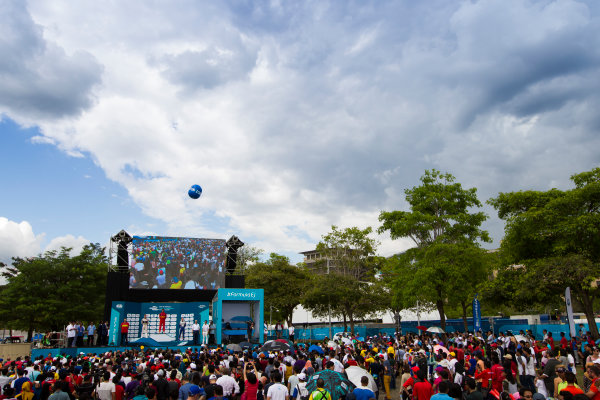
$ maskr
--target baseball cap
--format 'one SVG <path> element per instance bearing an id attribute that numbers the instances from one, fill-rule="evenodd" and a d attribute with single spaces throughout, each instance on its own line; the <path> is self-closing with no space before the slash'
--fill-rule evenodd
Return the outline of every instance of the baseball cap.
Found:
<path id="1" fill-rule="evenodd" d="M 189 396 L 193 396 L 197 395 L 201 393 L 201 389 L 200 387 L 196 385 L 192 385 L 189 389 Z"/>
<path id="2" fill-rule="evenodd" d="M 297 375 L 298 379 L 302 381 L 305 381 L 306 379 L 306 375 L 305 373 L 301 373 Z"/>
<path id="3" fill-rule="evenodd" d="M 216 375 L 213 374 L 209 376 L 209 380 L 217 380 L 217 379 Z"/>

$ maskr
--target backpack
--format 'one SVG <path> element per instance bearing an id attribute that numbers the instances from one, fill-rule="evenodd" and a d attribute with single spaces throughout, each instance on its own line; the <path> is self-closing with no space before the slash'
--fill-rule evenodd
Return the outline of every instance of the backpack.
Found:
<path id="1" fill-rule="evenodd" d="M 310 398 L 310 394 L 309 392 L 306 388 L 306 382 L 301 382 L 297 384 L 298 394 L 299 399 L 302 400 L 308 400 L 309 396 Z"/>

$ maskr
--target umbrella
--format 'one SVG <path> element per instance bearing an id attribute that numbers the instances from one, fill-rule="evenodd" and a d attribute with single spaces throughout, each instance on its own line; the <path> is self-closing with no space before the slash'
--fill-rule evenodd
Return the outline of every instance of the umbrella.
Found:
<path id="1" fill-rule="evenodd" d="M 366 376 L 369 380 L 368 388 L 376 393 L 378 389 L 375 381 L 373 377 L 369 372 L 364 369 L 357 366 L 351 366 L 345 369 L 345 371 L 349 380 L 358 387 L 361 387 L 361 380 L 362 376 Z"/>
<path id="2" fill-rule="evenodd" d="M 337 400 L 345 397 L 346 394 L 354 390 L 355 386 L 352 382 L 345 378 L 341 373 L 325 369 L 327 370 L 319 371 L 311 376 L 306 386 L 307 389 L 310 393 L 316 390 L 317 386 L 316 385 L 318 379 L 321 378 L 324 380 L 324 387 L 331 395 L 332 400 Z"/>
<path id="3" fill-rule="evenodd" d="M 357 337 L 356 340 L 360 342 L 363 342 L 365 340 L 364 337 Z"/>
<path id="4" fill-rule="evenodd" d="M 323 355 L 324 353 L 323 349 L 320 347 L 316 345 L 311 345 L 308 349 L 308 351 L 309 353 L 315 351 L 320 354 Z"/>
<path id="5" fill-rule="evenodd" d="M 274 340 L 277 342 L 286 343 L 287 345 L 288 341 L 285 339 L 278 339 Z"/>
<path id="6" fill-rule="evenodd" d="M 516 341 L 519 342 L 523 341 L 524 342 L 529 342 L 530 340 L 526 337 L 523 335 L 518 334 L 513 336 Z"/>
<path id="7" fill-rule="evenodd" d="M 344 345 L 348 345 L 352 344 L 352 340 L 348 338 L 344 337 L 343 336 L 342 341 Z"/>
<path id="8" fill-rule="evenodd" d="M 228 344 L 226 347 L 227 349 L 235 352 L 237 351 L 241 352 L 242 351 L 242 347 L 240 345 L 231 343 L 233 344 Z"/>
<path id="9" fill-rule="evenodd" d="M 282 351 L 288 351 L 292 349 L 288 343 L 284 343 L 277 341 L 268 341 L 270 342 L 265 342 L 265 343 L 260 349 L 261 352 Z"/>
<path id="10" fill-rule="evenodd" d="M 427 327 L 420 325 L 416 327 L 416 329 L 424 331 L 427 331 Z"/>
<path id="11" fill-rule="evenodd" d="M 441 350 L 445 353 L 448 354 L 450 353 L 448 349 L 446 347 L 439 345 L 434 345 L 434 347 L 433 348 L 435 353 L 438 353 L 440 349 Z"/>
<path id="12" fill-rule="evenodd" d="M 337 343 L 333 341 L 330 340 L 327 345 L 327 347 L 332 348 L 335 350 L 339 347 Z"/>
<path id="13" fill-rule="evenodd" d="M 441 328 L 437 327 L 431 327 L 427 329 L 427 332 L 442 334 L 445 333 Z"/>
<path id="14" fill-rule="evenodd" d="M 240 342 L 239 345 L 242 349 L 248 349 L 253 347 L 253 344 L 249 342 Z"/>

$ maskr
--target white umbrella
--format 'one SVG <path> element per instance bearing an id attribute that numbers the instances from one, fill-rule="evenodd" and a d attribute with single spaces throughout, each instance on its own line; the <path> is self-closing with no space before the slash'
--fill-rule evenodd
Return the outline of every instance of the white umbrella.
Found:
<path id="1" fill-rule="evenodd" d="M 367 376 L 369 382 L 367 387 L 375 393 L 376 393 L 378 389 L 375 381 L 373 377 L 369 372 L 364 369 L 357 366 L 351 366 L 345 369 L 349 380 L 359 388 L 362 387 L 361 380 L 362 376 Z"/>
<path id="2" fill-rule="evenodd" d="M 530 339 L 522 335 L 518 334 L 513 336 L 514 338 L 517 342 L 518 343 L 522 341 L 525 342 L 530 342 Z"/>
<path id="3" fill-rule="evenodd" d="M 344 344 L 345 345 L 350 345 L 352 344 L 352 340 L 348 338 L 344 337 L 343 336 L 342 341 Z"/>
<path id="4" fill-rule="evenodd" d="M 335 350 L 339 347 L 337 343 L 333 341 L 330 340 L 327 345 L 328 348 L 333 348 Z"/>
<path id="5" fill-rule="evenodd" d="M 427 329 L 427 332 L 442 334 L 445 333 L 440 327 L 431 327 Z"/>

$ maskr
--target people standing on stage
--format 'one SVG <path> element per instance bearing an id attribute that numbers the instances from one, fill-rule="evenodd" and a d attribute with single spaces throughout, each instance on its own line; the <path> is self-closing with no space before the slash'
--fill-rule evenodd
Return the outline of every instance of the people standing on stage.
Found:
<path id="1" fill-rule="evenodd" d="M 77 325 L 77 336 L 76 343 L 77 347 L 83 347 L 83 341 L 85 330 L 84 324 L 82 322 L 78 322 Z"/>
<path id="2" fill-rule="evenodd" d="M 68 337 L 67 343 L 67 347 L 72 347 L 74 344 L 76 336 L 76 329 L 75 325 L 72 321 L 66 328 L 67 332 L 67 339 Z"/>
<path id="3" fill-rule="evenodd" d="M 94 337 L 96 329 L 96 327 L 93 322 L 90 322 L 87 328 L 88 338 L 87 344 L 88 346 L 92 346 L 95 344 L 94 341 Z"/>
<path id="4" fill-rule="evenodd" d="M 283 327 L 281 323 L 281 322 L 278 321 L 275 326 L 276 334 L 277 339 L 281 339 L 282 335 L 282 331 Z"/>
<path id="5" fill-rule="evenodd" d="M 128 343 L 128 336 L 129 322 L 128 324 L 126 317 L 123 321 L 123 322 L 120 327 L 121 329 L 121 345 L 127 345 Z"/>
<path id="6" fill-rule="evenodd" d="M 165 333 L 165 327 L 167 315 L 164 309 L 164 307 L 159 315 L 159 326 L 158 333 L 161 333 L 161 329 L 162 329 L 162 333 Z"/>
<path id="7" fill-rule="evenodd" d="M 179 325 L 179 340 L 183 340 L 184 338 L 186 325 L 187 325 L 185 320 L 182 316 Z"/>
<path id="8" fill-rule="evenodd" d="M 216 327 L 214 321 L 214 320 L 210 322 L 209 331 L 210 335 L 209 336 L 209 343 L 211 344 L 215 344 L 215 337 Z"/>
<path id="9" fill-rule="evenodd" d="M 289 340 L 293 342 L 294 342 L 294 335 L 295 329 L 293 325 L 291 323 L 288 328 Z"/>
<path id="10" fill-rule="evenodd" d="M 108 344 L 109 328 L 109 323 L 110 322 L 106 321 L 101 324 L 102 328 L 102 334 L 101 338 L 102 340 L 100 344 L 101 345 L 106 345 Z M 98 339 L 100 340 L 100 335 Z"/>
<path id="11" fill-rule="evenodd" d="M 194 324 L 192 326 L 193 337 L 193 341 L 194 345 L 198 345 L 198 341 L 200 332 L 200 325 L 199 325 L 197 320 L 194 320 Z"/>
<path id="12" fill-rule="evenodd" d="M 248 320 L 247 323 L 247 338 L 249 342 L 251 342 L 253 329 L 254 328 L 254 324 L 252 320 Z"/>
<path id="13" fill-rule="evenodd" d="M 208 344 L 208 337 L 210 328 L 208 324 L 208 321 L 205 320 L 203 325 L 202 328 L 202 344 L 204 345 Z"/>
<path id="14" fill-rule="evenodd" d="M 263 330 L 264 328 L 264 340 L 266 341 L 268 337 L 269 331 L 268 327 L 265 321 L 264 325 Z"/>
<path id="15" fill-rule="evenodd" d="M 144 314 L 144 316 L 142 320 L 141 319 L 142 327 L 142 337 L 144 338 L 148 338 L 149 336 L 149 321 L 147 317 L 147 314 Z"/>

